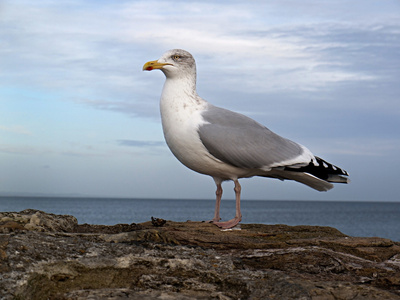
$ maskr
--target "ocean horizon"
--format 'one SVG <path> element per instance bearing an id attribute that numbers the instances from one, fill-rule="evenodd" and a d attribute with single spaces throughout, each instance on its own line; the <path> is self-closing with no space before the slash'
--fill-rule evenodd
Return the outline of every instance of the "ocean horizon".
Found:
<path id="1" fill-rule="evenodd" d="M 400 202 L 330 201 L 282 200 L 242 200 L 242 223 L 247 224 L 253 223 L 272 224 L 327 226 L 333 227 L 350 236 L 365 237 L 381 237 L 400 242 Z M 0 196 L 0 212 L 17 212 L 26 209 L 38 209 L 48 213 L 74 215 L 80 223 L 111 225 L 125 223 L 140 223 L 148 221 L 155 217 L 178 222 L 190 221 L 202 221 L 212 219 L 214 211 L 215 200 L 205 199 L 157 199 L 135 198 L 108 198 L 86 197 L 43 197 L 37 196 L 33 197 L 19 196 Z M 221 200 L 221 217 L 225 220 L 232 218 L 235 213 L 235 200 Z"/>

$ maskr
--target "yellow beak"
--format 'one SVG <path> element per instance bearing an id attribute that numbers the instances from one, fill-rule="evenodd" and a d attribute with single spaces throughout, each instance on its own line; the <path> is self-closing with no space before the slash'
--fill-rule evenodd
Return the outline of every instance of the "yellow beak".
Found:
<path id="1" fill-rule="evenodd" d="M 143 68 L 143 72 L 145 70 L 150 71 L 154 69 L 161 69 L 166 65 L 173 65 L 169 63 L 160 63 L 156 60 L 154 61 L 150 61 L 144 64 Z"/>

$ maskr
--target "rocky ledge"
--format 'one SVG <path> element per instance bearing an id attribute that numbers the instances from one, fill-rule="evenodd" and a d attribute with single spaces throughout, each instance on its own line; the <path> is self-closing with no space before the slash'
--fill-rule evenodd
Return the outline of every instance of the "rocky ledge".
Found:
<path id="1" fill-rule="evenodd" d="M 112 226 L 79 224 L 73 216 L 56 215 L 34 210 L 26 210 L 19 212 L 0 212 L 0 299 L 171 299 L 361 299 L 400 299 L 400 244 L 387 239 L 350 237 L 331 227 L 242 224 L 240 229 L 223 231 L 211 224 L 196 222 L 181 223 L 154 219 L 140 224 L 121 224 Z"/>

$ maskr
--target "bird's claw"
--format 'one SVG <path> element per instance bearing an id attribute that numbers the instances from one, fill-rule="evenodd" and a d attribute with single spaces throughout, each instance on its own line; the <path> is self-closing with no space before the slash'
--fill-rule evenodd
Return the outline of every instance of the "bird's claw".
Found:
<path id="1" fill-rule="evenodd" d="M 224 222 L 213 222 L 215 225 L 222 229 L 229 229 L 234 227 L 241 221 L 241 217 L 236 217 L 228 221 Z"/>
<path id="2" fill-rule="evenodd" d="M 204 221 L 202 222 L 209 223 L 213 223 L 213 224 L 217 223 L 222 219 L 220 218 L 215 218 L 211 220 Z"/>

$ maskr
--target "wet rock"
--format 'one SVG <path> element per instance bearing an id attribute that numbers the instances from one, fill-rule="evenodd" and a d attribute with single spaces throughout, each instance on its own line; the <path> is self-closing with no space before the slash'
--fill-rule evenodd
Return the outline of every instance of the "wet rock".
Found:
<path id="1" fill-rule="evenodd" d="M 400 299 L 400 244 L 387 239 L 377 238 L 358 238 L 346 236 L 332 227 L 241 224 L 241 230 L 222 230 L 211 224 L 196 222 L 181 223 L 168 221 L 161 227 L 155 227 L 151 221 L 139 224 L 118 224 L 113 226 L 78 224 L 73 216 L 60 216 L 33 210 L 27 210 L 17 213 L 0 213 L 0 299 L 176 299 L 180 300 L 195 299 Z"/>
<path id="2" fill-rule="evenodd" d="M 158 227 L 162 227 L 164 224 L 165 226 L 166 220 L 158 218 L 151 217 L 151 219 L 153 226 Z"/>
<path id="3" fill-rule="evenodd" d="M 134 223 L 130 224 L 118 224 L 110 226 L 102 225 L 92 225 L 88 224 L 84 223 L 86 224 L 80 224 L 75 226 L 73 231 L 76 233 L 96 233 L 113 234 L 123 232 L 127 232 L 139 230 L 141 228 L 140 225 Z"/>

